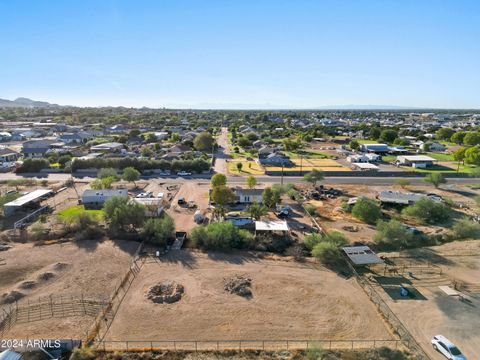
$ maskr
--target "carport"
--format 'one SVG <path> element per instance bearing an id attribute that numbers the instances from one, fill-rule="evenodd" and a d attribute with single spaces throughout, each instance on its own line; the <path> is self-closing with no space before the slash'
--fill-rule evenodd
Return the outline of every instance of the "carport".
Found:
<path id="1" fill-rule="evenodd" d="M 18 210 L 26 207 L 31 205 L 38 204 L 53 193 L 53 191 L 49 189 L 38 189 L 20 197 L 15 200 L 5 204 L 4 207 L 4 215 L 7 217 L 11 216 Z"/>

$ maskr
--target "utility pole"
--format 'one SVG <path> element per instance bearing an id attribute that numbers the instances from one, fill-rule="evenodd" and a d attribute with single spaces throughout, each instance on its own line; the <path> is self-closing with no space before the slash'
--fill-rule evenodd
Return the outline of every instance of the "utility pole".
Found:
<path id="1" fill-rule="evenodd" d="M 282 162 L 282 170 L 281 181 L 281 185 L 283 185 L 284 175 L 284 165 Z"/>

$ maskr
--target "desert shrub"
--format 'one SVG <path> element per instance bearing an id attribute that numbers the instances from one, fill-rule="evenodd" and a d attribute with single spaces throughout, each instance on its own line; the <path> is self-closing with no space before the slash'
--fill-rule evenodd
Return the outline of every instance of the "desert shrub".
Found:
<path id="1" fill-rule="evenodd" d="M 321 360 L 324 355 L 325 355 L 325 351 L 322 348 L 320 344 L 312 344 L 305 352 L 305 358 L 308 360 Z"/>
<path id="2" fill-rule="evenodd" d="M 413 233 L 403 226 L 403 224 L 397 220 L 385 221 L 380 220 L 377 224 L 377 231 L 375 235 L 374 239 L 377 243 L 385 246 L 388 248 L 396 249 L 403 248 L 413 245 L 415 237 Z"/>
<path id="3" fill-rule="evenodd" d="M 352 215 L 358 219 L 363 221 L 369 224 L 374 224 L 382 217 L 382 213 L 380 208 L 375 201 L 367 198 L 359 198 L 355 204 L 352 209 Z"/>
<path id="4" fill-rule="evenodd" d="M 45 225 L 42 223 L 38 221 L 37 221 L 31 225 L 30 230 L 35 241 L 36 240 L 41 240 L 45 239 L 46 235 L 47 235 L 48 231 Z"/>
<path id="5" fill-rule="evenodd" d="M 101 179 L 109 177 L 113 177 L 116 181 L 118 179 L 118 175 L 116 170 L 113 168 L 101 168 L 97 173 L 97 178 Z"/>
<path id="6" fill-rule="evenodd" d="M 437 202 L 425 197 L 421 199 L 414 204 L 402 210 L 402 214 L 413 217 L 418 218 L 421 222 L 431 224 L 442 223 L 448 221 L 451 217 L 451 211 L 448 207 L 441 203 Z"/>
<path id="7" fill-rule="evenodd" d="M 316 211 L 317 209 L 315 205 L 311 204 L 306 204 L 304 207 L 306 212 L 310 215 L 312 216 L 316 215 Z"/>
<path id="8" fill-rule="evenodd" d="M 248 231 L 238 229 L 234 224 L 228 221 L 209 224 L 205 226 L 198 226 L 193 229 L 190 235 L 190 238 L 193 244 L 198 247 L 210 250 L 224 250 L 246 248 L 253 237 L 251 235 Z"/>
<path id="9" fill-rule="evenodd" d="M 480 223 L 477 223 L 466 218 L 464 218 L 455 222 L 452 229 L 452 232 L 455 239 L 465 239 L 469 238 L 474 239 L 480 239 Z"/>
<path id="10" fill-rule="evenodd" d="M 70 360 L 93 360 L 97 358 L 96 355 L 92 349 L 90 348 L 82 347 L 84 348 L 78 348 L 74 349 L 70 357 Z"/>
<path id="11" fill-rule="evenodd" d="M 341 252 L 340 248 L 347 244 L 347 240 L 344 234 L 340 232 L 336 231 L 332 231 L 328 233 L 323 235 L 314 233 L 306 236 L 305 235 L 304 242 L 305 247 L 311 251 L 311 255 L 313 256 L 323 263 L 330 265 L 338 262 L 341 258 Z"/>
<path id="12" fill-rule="evenodd" d="M 175 225 L 173 219 L 169 216 L 164 214 L 164 217 L 159 219 L 148 219 L 142 228 L 141 235 L 144 240 L 158 246 L 165 247 L 168 241 L 175 239 Z"/>
<path id="13" fill-rule="evenodd" d="M 19 197 L 20 197 L 20 194 L 17 192 L 10 192 L 12 193 L 5 194 L 1 196 L 0 197 L 0 207 L 2 207 L 7 203 L 13 201 Z"/>
<path id="14" fill-rule="evenodd" d="M 83 240 L 92 239 L 96 239 L 102 236 L 103 232 L 98 223 L 99 220 L 98 217 L 86 211 L 83 211 L 76 214 L 69 219 L 68 227 L 70 231 L 75 234 L 75 239 L 79 241 Z"/>

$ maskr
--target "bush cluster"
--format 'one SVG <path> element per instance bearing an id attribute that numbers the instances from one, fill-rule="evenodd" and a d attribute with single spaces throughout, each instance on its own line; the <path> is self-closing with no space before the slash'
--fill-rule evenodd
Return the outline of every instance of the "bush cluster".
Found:
<path id="1" fill-rule="evenodd" d="M 232 223 L 227 221 L 208 224 L 210 225 L 198 226 L 193 229 L 190 235 L 190 238 L 194 245 L 201 248 L 209 250 L 225 250 L 247 248 L 253 241 L 253 235 L 249 232 L 247 230 L 239 229 Z"/>

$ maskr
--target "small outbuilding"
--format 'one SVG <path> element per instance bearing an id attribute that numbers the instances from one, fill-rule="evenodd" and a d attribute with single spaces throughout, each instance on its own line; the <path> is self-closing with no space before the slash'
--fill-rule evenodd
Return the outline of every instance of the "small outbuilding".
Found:
<path id="1" fill-rule="evenodd" d="M 343 251 L 349 259 L 354 265 L 363 265 L 376 264 L 383 263 L 383 260 L 378 257 L 368 246 L 352 246 L 350 247 L 342 247 Z"/>
<path id="2" fill-rule="evenodd" d="M 258 232 L 280 233 L 286 235 L 288 234 L 290 229 L 289 228 L 287 221 L 277 221 L 268 220 L 264 221 L 255 221 L 255 234 L 260 233 Z"/>
<path id="3" fill-rule="evenodd" d="M 53 191 L 50 189 L 38 189 L 20 197 L 15 200 L 5 204 L 4 207 L 4 215 L 7 217 L 11 216 L 17 211 L 21 209 L 25 209 L 30 207 L 34 207 L 39 205 L 41 201 L 47 198 L 53 194 Z"/>

